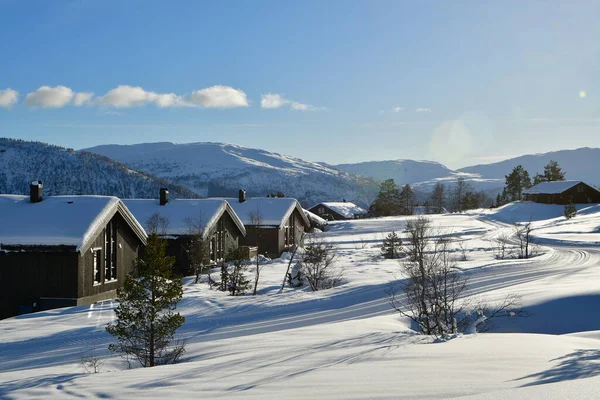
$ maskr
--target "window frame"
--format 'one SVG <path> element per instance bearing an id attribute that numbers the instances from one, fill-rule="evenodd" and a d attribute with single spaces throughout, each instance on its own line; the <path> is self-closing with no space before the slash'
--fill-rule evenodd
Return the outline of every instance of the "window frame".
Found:
<path id="1" fill-rule="evenodd" d="M 102 256 L 102 247 L 95 247 L 91 249 L 92 255 L 92 264 L 93 286 L 99 286 L 103 284 L 103 277 L 102 275 L 103 267 L 101 263 L 103 259 Z M 98 280 L 95 276 L 99 275 Z"/>

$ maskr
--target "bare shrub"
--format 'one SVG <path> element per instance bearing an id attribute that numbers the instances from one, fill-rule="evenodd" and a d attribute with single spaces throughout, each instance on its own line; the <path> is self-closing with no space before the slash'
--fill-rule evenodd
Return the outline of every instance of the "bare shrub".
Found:
<path id="1" fill-rule="evenodd" d="M 150 216 L 146 222 L 146 226 L 149 234 L 156 234 L 160 236 L 166 235 L 167 230 L 169 223 L 168 217 L 161 216 L 159 213 L 155 213 Z"/>
<path id="2" fill-rule="evenodd" d="M 524 259 L 528 259 L 532 255 L 530 252 L 530 245 L 532 242 L 531 233 L 533 229 L 531 226 L 531 218 L 528 222 L 524 224 L 514 223 L 514 227 L 516 236 L 518 243 L 518 258 Z"/>
<path id="3" fill-rule="evenodd" d="M 459 261 L 468 261 L 467 251 L 468 252 L 465 242 L 459 242 L 458 246 L 459 250 L 460 258 L 459 256 Z"/>
<path id="4" fill-rule="evenodd" d="M 91 350 L 90 352 L 86 352 L 81 354 L 80 359 L 82 365 L 86 372 L 90 374 L 95 373 L 101 373 L 101 368 L 105 361 L 105 359 L 96 354 L 95 350 Z"/>
<path id="5" fill-rule="evenodd" d="M 494 241 L 496 245 L 496 249 L 495 258 L 503 260 L 507 257 L 508 246 L 509 244 L 509 239 L 508 235 L 504 234 L 502 234 L 494 240 Z"/>
<path id="6" fill-rule="evenodd" d="M 365 237 L 361 236 L 360 236 L 354 245 L 355 250 L 363 250 L 369 247 L 369 242 Z"/>
<path id="7" fill-rule="evenodd" d="M 301 274 L 306 280 L 313 291 L 315 291 L 332 288 L 340 283 L 343 277 L 342 270 L 336 267 L 336 262 L 337 256 L 334 245 L 323 240 L 314 237 L 309 239 L 308 243 L 306 244 L 304 253 L 299 261 Z"/>
<path id="8" fill-rule="evenodd" d="M 509 315 L 517 306 L 517 296 L 509 295 L 499 307 L 491 308 L 481 300 L 474 305 L 474 299 L 466 297 L 467 277 L 454 264 L 450 255 L 448 238 L 440 235 L 438 231 L 433 230 L 428 218 L 420 217 L 407 223 L 408 246 L 405 251 L 410 255 L 409 260 L 402 264 L 403 279 L 395 285 L 391 286 L 388 293 L 391 305 L 399 314 L 412 320 L 423 334 L 443 337 L 465 331 L 469 328 L 475 330 L 482 324 L 489 324 L 489 320 L 497 317 Z"/>

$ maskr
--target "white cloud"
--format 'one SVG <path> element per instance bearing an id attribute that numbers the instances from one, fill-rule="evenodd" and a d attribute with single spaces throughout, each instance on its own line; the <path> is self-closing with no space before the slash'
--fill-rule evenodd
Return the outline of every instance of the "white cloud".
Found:
<path id="1" fill-rule="evenodd" d="M 416 112 L 432 112 L 432 110 L 428 108 L 418 108 L 417 107 Z"/>
<path id="2" fill-rule="evenodd" d="M 0 90 L 0 107 L 8 109 L 12 107 L 13 105 L 17 103 L 19 95 L 19 93 L 11 88 L 8 88 L 4 90 Z"/>
<path id="3" fill-rule="evenodd" d="M 311 105 L 302 103 L 284 98 L 281 94 L 269 93 L 261 95 L 261 108 L 270 109 L 280 108 L 284 106 L 289 105 L 291 109 L 301 111 L 313 111 L 318 110 L 323 108 L 316 107 Z"/>
<path id="4" fill-rule="evenodd" d="M 73 105 L 78 107 L 81 106 L 88 105 L 92 104 L 92 101 L 94 93 L 90 92 L 77 92 L 74 97 L 73 100 Z"/>
<path id="5" fill-rule="evenodd" d="M 94 103 L 104 106 L 108 106 L 118 108 L 126 108 L 137 107 L 152 103 L 161 108 L 180 106 L 185 105 L 181 97 L 173 93 L 163 94 L 158 94 L 154 92 L 147 91 L 141 87 L 135 87 L 127 85 L 121 85 L 116 88 L 112 89 L 102 96 L 97 98 Z"/>
<path id="6" fill-rule="evenodd" d="M 275 108 L 279 108 L 287 104 L 289 101 L 285 99 L 279 94 L 268 93 L 261 96 L 261 108 L 271 109 Z"/>
<path id="7" fill-rule="evenodd" d="M 61 108 L 68 104 L 74 98 L 74 93 L 70 88 L 63 86 L 50 87 L 48 86 L 42 86 L 35 91 L 27 94 L 25 98 L 25 104 L 31 107 L 50 108 Z"/>
<path id="8" fill-rule="evenodd" d="M 404 111 L 404 107 L 397 106 L 392 109 L 392 110 L 394 113 L 398 113 L 402 111 Z"/>
<path id="9" fill-rule="evenodd" d="M 228 86 L 216 85 L 211 87 L 195 91 L 185 98 L 186 102 L 190 104 L 207 108 L 225 108 L 248 107 L 248 103 L 246 93 L 240 90 Z"/>

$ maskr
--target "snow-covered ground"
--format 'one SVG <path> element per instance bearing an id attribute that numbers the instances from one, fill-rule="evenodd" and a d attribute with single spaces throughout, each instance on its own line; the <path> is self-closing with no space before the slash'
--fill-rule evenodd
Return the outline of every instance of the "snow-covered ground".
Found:
<path id="1" fill-rule="evenodd" d="M 401 233 L 409 216 L 338 222 L 320 236 L 336 244 L 340 256 L 337 264 L 344 269 L 344 285 L 314 294 L 305 288 L 279 290 L 288 263 L 285 257 L 263 267 L 259 296 L 232 297 L 186 280 L 184 298 L 178 307 L 187 319 L 180 331 L 188 343 L 185 362 L 172 366 L 127 370 L 120 359 L 106 351 L 111 339 L 103 327 L 114 318 L 112 302 L 107 301 L 90 306 L 61 309 L 0 321 L 0 398 L 205 398 L 228 397 L 261 398 L 453 398 L 465 396 L 478 399 L 532 398 L 593 398 L 600 387 L 600 240 L 600 206 L 579 207 L 578 216 L 566 222 L 560 207 L 515 202 L 497 210 L 430 216 L 442 234 L 451 235 L 457 259 L 468 258 L 457 263 L 469 279 L 468 295 L 482 296 L 494 303 L 509 293 L 518 293 L 531 317 L 499 320 L 491 333 L 461 336 L 442 343 L 412 332 L 409 323 L 392 312 L 385 292 L 400 273 L 398 260 L 382 260 L 379 249 L 384 237 L 393 230 Z M 529 260 L 496 260 L 496 237 L 513 232 L 512 222 L 528 222 L 531 218 L 539 255 Z M 93 351 L 106 359 L 99 374 L 86 374 L 79 358 Z"/>

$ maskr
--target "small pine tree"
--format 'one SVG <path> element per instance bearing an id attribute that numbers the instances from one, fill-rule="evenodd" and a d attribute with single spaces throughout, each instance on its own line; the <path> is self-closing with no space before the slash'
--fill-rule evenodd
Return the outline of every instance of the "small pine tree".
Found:
<path id="1" fill-rule="evenodd" d="M 242 295 L 250 288 L 250 281 L 245 274 L 248 268 L 244 258 L 245 258 L 242 249 L 238 248 L 230 251 L 227 257 L 228 260 L 231 264 L 231 269 L 228 275 L 228 283 L 229 285 L 228 290 L 232 296 Z"/>
<path id="2" fill-rule="evenodd" d="M 219 290 L 223 291 L 227 291 L 229 288 L 229 282 L 230 278 L 227 264 L 223 261 L 221 264 L 221 270 L 219 286 Z"/>
<path id="3" fill-rule="evenodd" d="M 564 212 L 566 219 L 570 219 L 576 216 L 577 210 L 573 201 L 573 199 L 570 199 L 569 203 L 565 205 Z"/>
<path id="4" fill-rule="evenodd" d="M 172 344 L 176 330 L 184 323 L 185 318 L 175 311 L 177 304 L 182 299 L 183 291 L 181 279 L 172 277 L 172 271 L 174 263 L 174 257 L 166 256 L 167 242 L 154 233 L 150 235 L 142 257 L 138 261 L 136 266 L 139 277 L 137 279 L 130 274 L 127 275 L 123 287 L 118 289 L 117 293 L 119 305 L 115 310 L 117 321 L 108 325 L 105 330 L 116 338 L 117 344 L 109 344 L 109 350 L 120 353 L 126 358 L 128 362 L 132 359 L 138 362 L 144 367 L 174 363 L 184 354 L 185 348 L 183 343 L 176 342 Z"/>
<path id="5" fill-rule="evenodd" d="M 397 235 L 395 231 L 393 231 L 387 235 L 383 242 L 381 250 L 382 253 L 385 258 L 392 259 L 399 258 L 399 254 L 402 244 L 401 238 Z"/>

